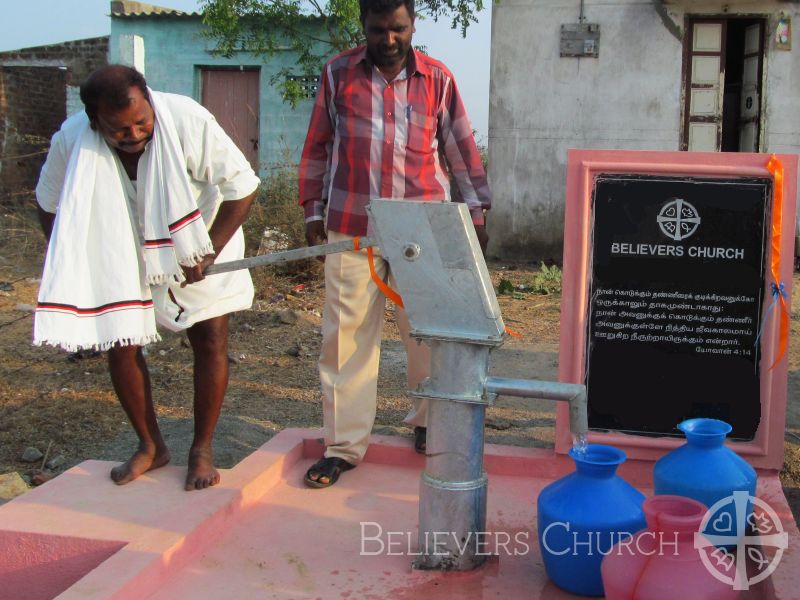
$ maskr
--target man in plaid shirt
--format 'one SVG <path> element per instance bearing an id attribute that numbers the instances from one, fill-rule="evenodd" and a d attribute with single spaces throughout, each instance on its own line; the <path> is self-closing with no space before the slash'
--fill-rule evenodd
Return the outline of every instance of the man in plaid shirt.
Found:
<path id="1" fill-rule="evenodd" d="M 367 44 L 334 56 L 324 67 L 300 163 L 299 194 L 306 218 L 306 235 L 309 245 L 346 240 L 367 234 L 366 205 L 375 198 L 433 201 L 450 201 L 450 179 L 443 160 L 443 155 L 463 200 L 469 207 L 478 238 L 484 253 L 488 242 L 484 219 L 491 202 L 490 191 L 468 118 L 452 74 L 442 63 L 411 49 L 414 26 L 414 0 L 360 0 L 360 13 Z M 352 251 L 330 255 L 325 262 L 326 295 L 322 326 L 323 339 L 319 363 L 326 442 L 325 457 L 306 472 L 305 484 L 317 488 L 334 484 L 341 473 L 358 465 L 364 455 L 375 416 L 378 368 L 385 299 L 371 278 L 365 252 Z M 407 314 L 397 306 L 396 319 L 408 356 L 408 385 L 411 390 L 429 374 L 429 348 L 410 339 Z M 426 402 L 417 400 L 405 422 L 415 426 L 415 449 L 425 453 Z M 388 264 L 376 255 L 375 268 L 379 277 L 392 279 Z"/>

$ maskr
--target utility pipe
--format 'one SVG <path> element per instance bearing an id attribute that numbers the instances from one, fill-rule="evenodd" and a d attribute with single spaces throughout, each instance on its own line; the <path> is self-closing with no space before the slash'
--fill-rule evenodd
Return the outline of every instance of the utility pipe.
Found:
<path id="1" fill-rule="evenodd" d="M 548 399 L 568 402 L 570 407 L 570 429 L 574 436 L 585 436 L 588 432 L 587 397 L 586 389 L 584 385 L 533 380 L 487 377 L 485 384 L 486 391 L 491 394 L 522 397 Z"/>
<path id="2" fill-rule="evenodd" d="M 354 241 L 350 240 L 312 246 L 277 252 L 221 263 L 213 264 L 204 270 L 204 275 L 210 275 L 243 269 L 248 269 L 266 265 L 283 263 L 320 256 L 374 246 L 375 242 L 366 236 L 358 239 L 358 248 L 354 248 Z"/>

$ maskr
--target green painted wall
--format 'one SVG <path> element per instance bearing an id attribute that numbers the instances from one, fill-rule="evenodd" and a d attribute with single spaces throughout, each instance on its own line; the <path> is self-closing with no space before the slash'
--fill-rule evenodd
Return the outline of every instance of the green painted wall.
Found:
<path id="1" fill-rule="evenodd" d="M 285 162 L 287 151 L 292 160 L 298 161 L 307 130 L 313 100 L 302 101 L 295 109 L 283 102 L 276 89 L 270 82 L 270 78 L 282 68 L 296 64 L 294 54 L 288 50 L 263 60 L 249 53 L 241 53 L 229 59 L 212 55 L 210 51 L 214 44 L 199 34 L 203 25 L 200 17 L 154 17 L 112 18 L 109 48 L 109 63 L 120 63 L 120 35 L 136 35 L 143 38 L 145 73 L 148 83 L 155 90 L 187 95 L 200 102 L 200 67 L 217 66 L 229 67 L 234 66 L 256 67 L 260 69 L 260 143 L 259 148 L 260 176 L 266 176 L 275 165 Z"/>

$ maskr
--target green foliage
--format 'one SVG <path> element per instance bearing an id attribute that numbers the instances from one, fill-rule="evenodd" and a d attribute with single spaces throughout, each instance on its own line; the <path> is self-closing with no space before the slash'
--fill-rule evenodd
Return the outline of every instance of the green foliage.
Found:
<path id="1" fill-rule="evenodd" d="M 364 41 L 357 0 L 202 0 L 203 19 L 207 28 L 204 35 L 215 43 L 213 54 L 229 57 L 240 51 L 253 53 L 265 61 L 279 52 L 292 51 L 296 58 L 296 67 L 282 69 L 271 78 L 271 83 L 277 86 L 284 100 L 294 107 L 305 98 L 303 90 L 295 81 L 287 80 L 288 75 L 318 76 L 325 61 L 336 52 L 355 47 Z M 417 14 L 422 18 L 450 18 L 451 28 L 459 30 L 464 38 L 470 24 L 477 22 L 475 14 L 483 9 L 483 0 L 421 0 L 416 5 Z"/>
<path id="2" fill-rule="evenodd" d="M 562 288 L 562 273 L 556 264 L 550 267 L 541 262 L 540 270 L 532 279 L 527 288 L 530 292 L 545 295 L 556 293 L 560 293 Z"/>
<path id="3" fill-rule="evenodd" d="M 503 277 L 498 284 L 497 293 L 501 295 L 510 295 L 514 293 L 515 288 L 513 283 Z"/>
<path id="4" fill-rule="evenodd" d="M 539 271 L 532 277 L 522 281 L 518 286 L 508 279 L 502 278 L 498 284 L 497 291 L 498 295 L 509 295 L 516 299 L 524 299 L 530 294 L 548 295 L 561 293 L 562 285 L 562 271 L 555 265 L 549 267 L 545 264 L 541 262 Z"/>
<path id="5" fill-rule="evenodd" d="M 451 29 L 460 29 L 462 37 L 466 37 L 467 30 L 470 24 L 477 23 L 476 12 L 480 12 L 483 8 L 483 0 L 423 0 L 416 7 L 417 12 L 431 16 L 436 22 L 440 18 L 451 18 Z"/>
<path id="6" fill-rule="evenodd" d="M 252 254 L 261 254 L 306 246 L 304 214 L 298 203 L 297 167 L 287 156 L 281 164 L 276 166 L 268 176 L 262 179 L 262 184 L 249 216 L 243 227 L 248 251 Z M 318 262 L 310 259 L 280 264 L 267 269 L 275 273 L 287 275 L 315 274 Z"/>

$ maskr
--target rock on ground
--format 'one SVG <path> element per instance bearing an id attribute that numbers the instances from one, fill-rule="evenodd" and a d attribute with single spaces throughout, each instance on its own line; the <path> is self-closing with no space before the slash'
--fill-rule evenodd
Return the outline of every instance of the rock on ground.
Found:
<path id="1" fill-rule="evenodd" d="M 20 458 L 23 462 L 32 463 L 41 460 L 43 457 L 43 453 L 35 447 L 27 447 L 23 452 Z"/>
<path id="2" fill-rule="evenodd" d="M 26 492 L 29 488 L 27 484 L 17 472 L 13 472 L 0 475 L 0 504 L 7 502 L 16 497 Z"/>

